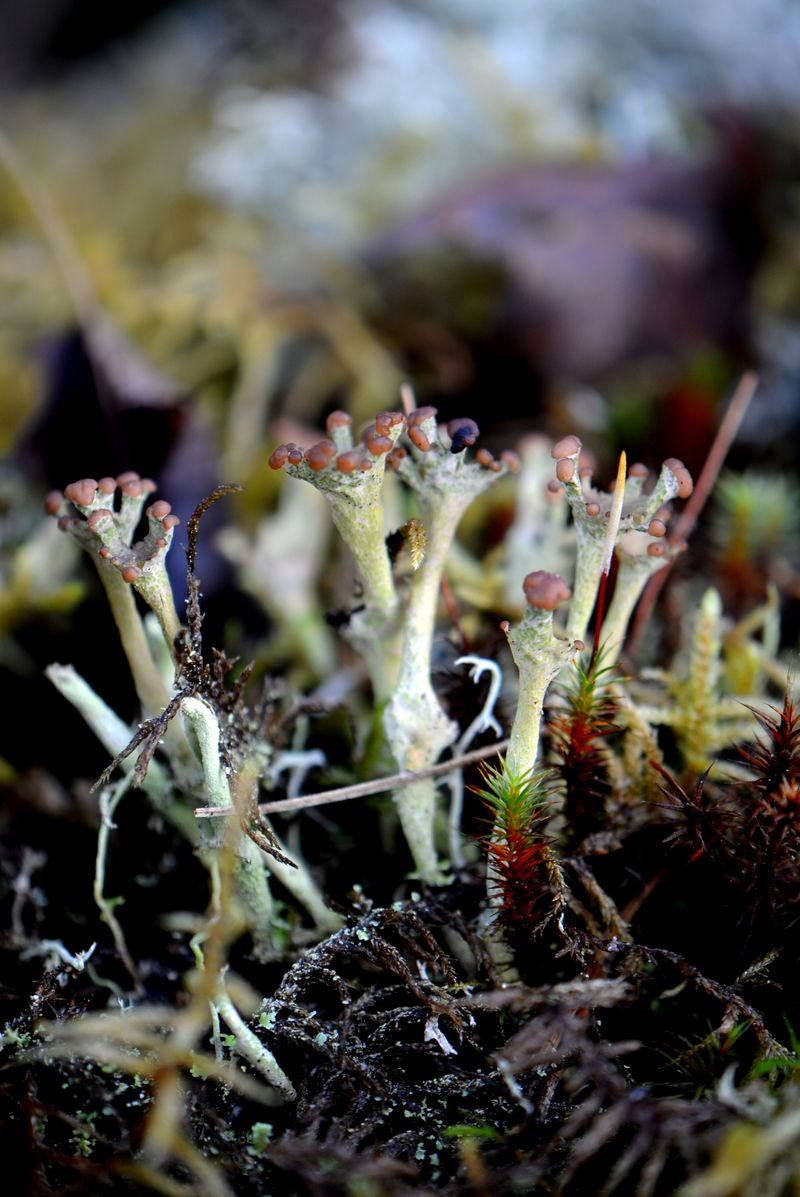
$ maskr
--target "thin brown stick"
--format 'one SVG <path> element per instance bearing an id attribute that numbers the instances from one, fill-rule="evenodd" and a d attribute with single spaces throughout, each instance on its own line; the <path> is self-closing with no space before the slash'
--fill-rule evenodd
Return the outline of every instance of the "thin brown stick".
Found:
<path id="1" fill-rule="evenodd" d="M 446 775 L 454 771 L 497 755 L 508 747 L 508 738 L 491 745 L 474 750 L 462 756 L 445 761 L 419 771 L 405 771 L 389 776 L 308 795 L 260 804 L 258 809 L 263 814 L 300 809 L 363 797 L 395 789 L 421 779 Z M 215 817 L 233 812 L 233 806 L 195 808 L 194 814 L 201 818 Z"/>
<path id="2" fill-rule="evenodd" d="M 674 544 L 689 537 L 707 501 L 757 389 L 759 381 L 758 374 L 748 370 L 741 378 L 730 400 L 692 494 L 683 511 L 671 529 L 668 540 Z M 673 564 L 674 559 L 649 580 L 638 605 L 626 649 L 627 656 L 634 656 L 645 627 L 651 615 L 657 599 L 668 577 Z"/>

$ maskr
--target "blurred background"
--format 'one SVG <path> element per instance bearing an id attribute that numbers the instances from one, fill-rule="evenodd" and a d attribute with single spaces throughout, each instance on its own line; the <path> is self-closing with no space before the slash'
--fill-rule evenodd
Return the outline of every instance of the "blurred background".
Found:
<path id="1" fill-rule="evenodd" d="M 346 406 L 361 420 L 394 403 L 403 378 L 447 415 L 472 414 L 499 444 L 527 430 L 572 431 L 653 459 L 673 452 L 696 469 L 711 437 L 720 400 L 744 365 L 757 364 L 765 381 L 744 433 L 750 459 L 792 462 L 800 408 L 800 174 L 800 8 L 791 0 L 714 0 L 668 7 L 655 0 L 188 0 L 130 0 L 100 7 L 87 0 L 1 0 L 2 155 L 0 186 L 0 447 L 22 460 L 41 486 L 130 467 L 158 475 L 180 509 L 222 475 L 264 489 L 263 462 L 277 420 L 317 428 L 332 406 Z"/>

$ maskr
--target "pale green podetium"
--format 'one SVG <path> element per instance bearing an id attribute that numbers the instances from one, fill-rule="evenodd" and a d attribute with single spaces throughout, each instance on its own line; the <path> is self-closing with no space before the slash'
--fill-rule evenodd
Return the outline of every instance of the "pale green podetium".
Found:
<path id="1" fill-rule="evenodd" d="M 132 541 L 146 500 L 155 489 L 155 483 L 129 471 L 115 478 L 83 479 L 68 485 L 63 492 L 52 492 L 46 499 L 45 510 L 58 518 L 59 527 L 73 537 L 92 557 L 107 595 L 142 707 L 149 714 L 159 713 L 170 699 L 170 689 L 154 660 L 131 588 L 138 591 L 156 615 L 167 647 L 171 654 L 180 626 L 166 569 L 166 559 L 178 521 L 167 502 L 160 500 L 147 506 L 148 532 L 140 542 Z"/>
<path id="2" fill-rule="evenodd" d="M 431 683 L 431 653 L 444 566 L 460 519 L 474 498 L 517 462 L 512 454 L 497 462 L 485 449 L 477 453 L 475 462 L 465 462 L 465 451 L 479 435 L 472 420 L 452 420 L 445 431 L 438 428 L 433 407 L 414 408 L 410 397 L 408 417 L 399 412 L 382 412 L 363 434 L 361 446 L 354 447 L 349 416 L 341 412 L 332 413 L 327 422 L 328 438 L 304 451 L 292 444 L 277 447 L 268 464 L 313 484 L 330 502 L 335 525 L 353 554 L 362 589 L 359 607 L 351 615 L 345 634 L 364 656 L 378 707 L 385 705 L 383 725 L 390 748 L 401 769 L 421 770 L 434 763 L 457 738 L 457 727 L 444 713 Z M 423 561 L 416 560 L 405 604 L 400 601 L 386 547 L 382 487 L 386 461 L 418 495 L 425 545 Z M 419 877 L 431 882 L 442 879 L 434 840 L 436 783 L 425 778 L 394 794 L 398 813 Z M 406 430 L 409 449 L 396 443 Z"/>
<path id="3" fill-rule="evenodd" d="M 384 703 L 391 691 L 397 666 L 396 657 L 398 598 L 386 545 L 382 493 L 387 454 L 393 450 L 404 426 L 403 413 L 388 411 L 379 414 L 363 435 L 361 446 L 354 447 L 350 415 L 336 410 L 327 419 L 328 437 L 304 451 L 294 444 L 279 445 L 269 459 L 269 466 L 309 483 L 322 493 L 330 505 L 334 524 L 354 558 L 361 590 L 358 608 L 351 614 L 345 633 L 366 661 L 377 704 Z"/>
<path id="4" fill-rule="evenodd" d="M 528 605 L 520 622 L 513 626 L 505 621 L 501 626 L 506 635 L 519 675 L 518 701 L 505 762 L 505 769 L 515 777 L 522 778 L 532 774 L 536 765 L 544 700 L 548 687 L 566 665 L 573 661 L 584 646 L 581 640 L 572 641 L 557 637 L 553 630 L 553 615 L 558 605 L 570 598 L 570 590 L 562 577 L 547 571 L 535 571 L 527 575 L 522 586 Z"/>
<path id="5" fill-rule="evenodd" d="M 464 449 L 478 437 L 478 427 L 470 420 L 452 420 L 445 432 L 437 427 L 435 409 L 428 407 L 413 411 L 408 417 L 411 452 L 398 463 L 398 473 L 417 494 L 426 540 L 424 561 L 412 576 L 405 615 L 399 675 L 395 689 L 384 714 L 385 734 L 400 769 L 420 771 L 435 763 L 458 736 L 458 726 L 445 714 L 431 682 L 431 656 L 437 611 L 445 563 L 461 518 L 474 499 L 517 462 L 511 457 L 498 463 L 484 450 L 479 451 L 474 462 L 466 462 Z M 396 791 L 394 798 L 403 831 L 411 850 L 418 875 L 428 883 L 442 880 L 434 837 L 437 787 L 434 780 L 425 777 Z"/>
<path id="6" fill-rule="evenodd" d="M 570 640 L 584 638 L 592 614 L 603 569 L 608 557 L 608 531 L 613 512 L 616 487 L 610 492 L 599 491 L 591 486 L 591 468 L 578 464 L 583 446 L 578 437 L 570 435 L 563 438 L 553 448 L 552 455 L 556 460 L 556 477 L 564 487 L 573 517 L 577 541 L 576 571 L 566 631 Z M 678 458 L 670 458 L 664 461 L 657 481 L 649 495 L 641 494 L 648 471 L 644 465 L 632 465 L 626 481 L 617 530 L 611 548 L 630 532 L 645 533 L 655 541 L 664 535 L 667 504 L 676 497 L 685 498 L 692 494 L 693 484 L 690 473 Z M 628 606 L 628 617 L 638 597 L 633 578 L 644 583 L 641 572 L 632 572 L 626 582 L 626 597 L 620 599 L 612 627 L 618 643 L 627 621 L 623 607 Z"/>

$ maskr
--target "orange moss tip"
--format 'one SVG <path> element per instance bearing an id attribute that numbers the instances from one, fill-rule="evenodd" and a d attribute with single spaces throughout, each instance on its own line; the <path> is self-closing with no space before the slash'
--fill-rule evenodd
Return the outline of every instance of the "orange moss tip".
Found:
<path id="1" fill-rule="evenodd" d="M 140 570 L 135 566 L 130 565 L 125 568 L 121 571 L 121 578 L 127 583 L 133 583 L 137 581 L 140 575 Z"/>
<path id="2" fill-rule="evenodd" d="M 95 479 L 89 478 L 85 478 L 69 484 L 64 491 L 64 495 L 67 500 L 78 506 L 89 506 L 94 500 L 97 488 L 97 483 Z"/>
<path id="3" fill-rule="evenodd" d="M 352 424 L 352 417 L 344 411 L 340 410 L 335 410 L 328 415 L 326 422 L 326 430 L 330 435 L 335 429 L 342 428 L 349 428 Z"/>
<path id="4" fill-rule="evenodd" d="M 654 517 L 650 522 L 647 529 L 648 534 L 654 537 L 660 538 L 666 535 L 666 524 L 660 519 Z"/>
<path id="5" fill-rule="evenodd" d="M 48 493 L 44 501 L 44 510 L 47 515 L 54 516 L 59 513 L 64 496 L 61 491 L 55 490 Z"/>
<path id="6" fill-rule="evenodd" d="M 552 457 L 557 460 L 574 457 L 580 453 L 582 448 L 582 442 L 577 436 L 570 434 L 560 439 L 553 447 L 551 451 Z"/>
<path id="7" fill-rule="evenodd" d="M 405 418 L 402 412 L 395 410 L 388 410 L 378 413 L 375 419 L 375 425 L 378 435 L 383 436 L 388 436 L 393 429 L 404 423 Z"/>
<path id="8" fill-rule="evenodd" d="M 402 462 L 407 456 L 406 450 L 399 446 L 395 446 L 387 456 L 386 462 L 388 467 L 396 471 Z"/>
<path id="9" fill-rule="evenodd" d="M 500 459 L 509 471 L 515 473 L 519 471 L 521 463 L 519 455 L 515 452 L 511 450 L 503 450 L 500 455 Z"/>
<path id="10" fill-rule="evenodd" d="M 575 474 L 575 462 L 569 457 L 565 457 L 558 460 L 556 467 L 556 474 L 558 481 L 565 484 L 571 482 Z"/>
<path id="11" fill-rule="evenodd" d="M 451 440 L 450 451 L 455 454 L 462 452 L 468 447 L 472 446 L 479 437 L 479 428 L 474 420 L 465 417 L 450 420 L 447 425 L 447 432 Z"/>
<path id="12" fill-rule="evenodd" d="M 362 435 L 362 440 L 370 454 L 375 457 L 388 453 L 394 446 L 392 440 L 378 431 L 376 425 L 369 425 Z"/>
<path id="13" fill-rule="evenodd" d="M 693 480 L 691 474 L 680 459 L 672 457 L 665 460 L 663 464 L 672 472 L 678 483 L 678 496 L 681 498 L 687 498 L 692 494 L 694 487 Z"/>
<path id="14" fill-rule="evenodd" d="M 409 424 L 408 429 L 408 436 L 414 446 L 421 452 L 428 452 L 431 446 L 430 441 L 421 429 L 415 424 Z"/>
<path id="15" fill-rule="evenodd" d="M 352 449 L 344 452 L 337 457 L 336 462 L 337 469 L 344 474 L 350 474 L 361 465 L 362 456 L 360 450 Z"/>
<path id="16" fill-rule="evenodd" d="M 552 611 L 562 602 L 570 598 L 571 592 L 565 581 L 561 576 L 548 571 L 539 570 L 527 575 L 523 583 L 523 590 L 527 601 L 530 606 L 536 609 Z"/>
<path id="17" fill-rule="evenodd" d="M 649 473 L 648 467 L 644 463 L 638 462 L 631 465 L 628 471 L 628 476 L 631 478 L 639 478 L 646 479 Z"/>

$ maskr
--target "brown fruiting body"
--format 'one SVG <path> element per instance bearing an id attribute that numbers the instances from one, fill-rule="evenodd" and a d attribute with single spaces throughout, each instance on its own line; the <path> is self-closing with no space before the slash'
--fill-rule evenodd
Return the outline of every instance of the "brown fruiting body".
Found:
<path id="1" fill-rule="evenodd" d="M 64 491 L 64 495 L 67 500 L 78 506 L 89 506 L 94 500 L 97 488 L 97 481 L 88 477 L 69 484 Z"/>
<path id="2" fill-rule="evenodd" d="M 691 474 L 680 459 L 672 457 L 665 460 L 663 464 L 674 474 L 678 483 L 678 497 L 686 499 L 692 494 L 694 487 L 693 480 Z"/>
<path id="3" fill-rule="evenodd" d="M 129 497 L 136 498 L 140 497 L 144 492 L 143 484 L 140 478 L 126 480 L 118 485 L 121 493 Z"/>
<path id="4" fill-rule="evenodd" d="M 377 431 L 376 425 L 370 425 L 363 433 L 362 439 L 367 449 L 373 456 L 377 457 L 390 452 L 393 447 L 393 441 L 388 437 L 381 434 Z"/>
<path id="5" fill-rule="evenodd" d="M 44 501 L 44 510 L 47 515 L 53 516 L 58 514 L 64 497 L 61 491 L 55 490 L 48 493 Z"/>
<path id="6" fill-rule="evenodd" d="M 361 451 L 353 449 L 346 451 L 338 456 L 336 460 L 337 469 L 344 474 L 350 474 L 360 465 L 362 458 Z"/>
<path id="7" fill-rule="evenodd" d="M 558 460 L 556 468 L 556 475 L 559 481 L 563 483 L 568 483 L 573 479 L 575 472 L 575 463 L 571 458 L 567 457 Z"/>
<path id="8" fill-rule="evenodd" d="M 409 428 L 417 426 L 430 419 L 435 419 L 438 413 L 436 408 L 432 406 L 424 406 L 416 409 L 409 414 L 407 418 L 407 423 Z"/>
<path id="9" fill-rule="evenodd" d="M 570 434 L 560 439 L 553 447 L 551 451 L 552 457 L 557 460 L 573 457 L 581 452 L 582 447 L 582 443 L 578 437 Z"/>
<path id="10" fill-rule="evenodd" d="M 416 424 L 409 424 L 408 429 L 408 434 L 409 438 L 416 448 L 422 452 L 428 452 L 431 446 L 428 438 Z"/>
<path id="11" fill-rule="evenodd" d="M 349 428 L 352 424 L 352 417 L 347 413 L 341 410 L 335 410 L 328 415 L 326 422 L 326 429 L 330 435 L 334 429 L 341 428 Z"/>
<path id="12" fill-rule="evenodd" d="M 87 521 L 88 528 L 93 531 L 109 520 L 113 520 L 113 513 L 110 509 L 100 508 L 90 514 Z"/>
<path id="13" fill-rule="evenodd" d="M 666 526 L 664 522 L 657 518 L 653 518 L 650 522 L 647 529 L 649 535 L 660 538 L 666 534 Z"/>
<path id="14" fill-rule="evenodd" d="M 379 435 L 386 436 L 396 427 L 403 424 L 405 418 L 402 412 L 394 410 L 379 412 L 375 419 L 375 426 Z"/>
<path id="15" fill-rule="evenodd" d="M 287 463 L 289 455 L 289 447 L 284 444 L 277 446 L 268 459 L 268 464 L 271 469 L 276 470 L 282 469 Z"/>
<path id="16" fill-rule="evenodd" d="M 447 432 L 451 440 L 450 450 L 454 453 L 460 453 L 475 443 L 479 435 L 479 429 L 475 421 L 469 418 L 456 418 L 447 423 Z"/>
<path id="17" fill-rule="evenodd" d="M 528 604 L 535 609 L 554 611 L 560 603 L 570 598 L 571 592 L 565 581 L 561 576 L 548 571 L 539 570 L 528 574 L 523 583 L 523 590 Z"/>
<path id="18" fill-rule="evenodd" d="M 326 468 L 336 455 L 336 447 L 332 440 L 324 439 L 316 443 L 306 450 L 304 458 L 309 467 L 315 471 L 320 471 Z"/>

